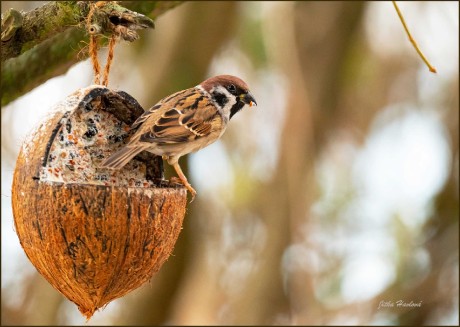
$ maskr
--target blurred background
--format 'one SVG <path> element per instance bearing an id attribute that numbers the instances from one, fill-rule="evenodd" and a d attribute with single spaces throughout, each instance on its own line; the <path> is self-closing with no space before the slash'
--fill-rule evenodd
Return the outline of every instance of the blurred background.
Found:
<path id="1" fill-rule="evenodd" d="M 188 207 L 184 225 L 172 256 L 150 282 L 97 312 L 87 325 L 266 325 L 279 324 L 308 325 L 459 325 L 459 91 L 459 2 L 399 2 L 415 40 L 439 73 L 430 73 L 409 42 L 391 2 L 244 2 L 192 2 L 179 5 L 156 19 L 156 30 L 140 31 L 141 39 L 131 44 L 121 43 L 116 46 L 109 87 L 129 92 L 146 109 L 168 94 L 197 84 L 209 76 L 233 73 L 247 82 L 259 105 L 236 114 L 221 141 L 180 160 L 199 196 Z M 3 325 L 72 325 L 85 323 L 76 306 L 52 288 L 28 261 L 15 234 L 11 206 L 11 186 L 16 157 L 26 135 L 53 105 L 75 90 L 93 83 L 91 65 L 87 60 L 73 66 L 65 75 L 52 79 L 1 109 L 2 142 L 1 319 Z M 2 12 L 12 7 L 28 11 L 44 3 L 2 1 Z M 105 64 L 105 51 L 100 51 L 101 65 Z"/>

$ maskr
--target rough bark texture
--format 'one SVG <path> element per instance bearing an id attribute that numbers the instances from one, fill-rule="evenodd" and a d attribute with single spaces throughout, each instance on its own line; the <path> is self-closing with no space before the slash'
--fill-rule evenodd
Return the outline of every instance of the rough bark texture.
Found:
<path id="1" fill-rule="evenodd" d="M 115 92 L 102 87 L 91 87 L 86 89 L 76 107 L 54 113 L 35 133 L 31 143 L 24 146 L 18 158 L 13 181 L 12 197 L 16 231 L 26 254 L 37 269 L 54 287 L 77 305 L 82 313 L 88 318 L 97 310 L 112 300 L 122 296 L 145 283 L 157 272 L 171 253 L 182 227 L 186 203 L 186 193 L 184 188 L 168 187 L 124 187 L 71 183 L 60 183 L 43 180 L 42 167 L 48 165 L 49 150 L 58 139 L 58 131 L 65 126 L 65 118 L 72 114 L 78 117 L 80 108 L 95 107 L 108 108 L 112 111 L 119 109 L 118 117 L 131 121 L 142 112 L 136 101 L 124 92 Z M 148 160 L 159 166 L 158 160 L 154 161 L 144 154 L 138 161 Z M 150 170 L 157 179 L 162 172 L 158 168 Z"/>
<path id="2" fill-rule="evenodd" d="M 88 43 L 88 35 L 83 24 L 88 14 L 90 2 L 62 1 L 48 3 L 43 6 L 22 15 L 22 20 L 19 12 L 10 10 L 2 21 L 2 68 L 1 73 L 2 93 L 2 105 L 5 105 L 51 78 L 64 73 L 74 64 L 87 58 L 89 53 L 84 49 L 84 45 Z M 153 19 L 181 3 L 180 1 L 150 1 L 140 4 L 136 1 L 126 1 L 121 4 Z"/>
<path id="3" fill-rule="evenodd" d="M 31 50 L 18 57 L 7 60 L 2 64 L 1 80 L 2 88 L 2 106 L 7 104 L 53 77 L 63 74 L 73 65 L 79 61 L 78 54 L 81 48 L 79 42 L 84 39 L 85 32 L 83 30 L 74 28 L 66 31 L 53 38 L 45 41 Z M 88 55 L 81 53 L 86 58 Z"/>
<path id="4" fill-rule="evenodd" d="M 32 48 L 43 41 L 51 38 L 58 34 L 63 32 L 68 29 L 81 23 L 88 13 L 89 5 L 82 2 L 78 3 L 75 1 L 53 1 L 22 15 L 22 23 L 15 33 L 7 39 L 2 38 L 2 62 L 7 59 L 15 57 Z M 6 20 L 16 11 L 7 11 L 5 19 Z"/>

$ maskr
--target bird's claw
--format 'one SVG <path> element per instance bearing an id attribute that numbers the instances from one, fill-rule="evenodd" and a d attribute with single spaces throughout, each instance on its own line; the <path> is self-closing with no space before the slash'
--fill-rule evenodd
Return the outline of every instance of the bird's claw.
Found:
<path id="1" fill-rule="evenodd" d="M 190 203 L 192 203 L 195 198 L 195 197 L 197 193 L 193 187 L 187 182 L 189 181 L 182 181 L 183 184 L 187 189 L 190 193 L 191 194 L 191 198 Z"/>
<path id="2" fill-rule="evenodd" d="M 194 200 L 197 193 L 190 185 L 190 188 L 187 189 L 190 191 L 191 195 L 191 199 L 189 203 L 192 203 Z"/>
<path id="3" fill-rule="evenodd" d="M 187 180 L 183 180 L 177 177 L 171 177 L 170 180 L 173 183 L 181 184 L 186 187 L 186 189 L 190 192 L 192 199 L 191 197 L 190 204 L 194 200 L 197 193 L 194 188 L 190 185 Z"/>

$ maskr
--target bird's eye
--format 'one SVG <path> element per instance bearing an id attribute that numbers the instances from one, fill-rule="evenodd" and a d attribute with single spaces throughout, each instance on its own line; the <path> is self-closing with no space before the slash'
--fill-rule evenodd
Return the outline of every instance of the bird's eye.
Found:
<path id="1" fill-rule="evenodd" d="M 236 93 L 236 89 L 235 85 L 231 84 L 227 87 L 227 88 L 230 93 L 234 94 Z"/>

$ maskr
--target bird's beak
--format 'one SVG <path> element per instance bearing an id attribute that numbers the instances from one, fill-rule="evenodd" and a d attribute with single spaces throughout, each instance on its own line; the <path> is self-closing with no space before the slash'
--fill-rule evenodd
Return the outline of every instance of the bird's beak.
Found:
<path id="1" fill-rule="evenodd" d="M 250 92 L 246 92 L 248 93 L 242 94 L 239 96 L 241 101 L 246 104 L 247 104 L 251 107 L 253 106 L 257 106 L 257 103 L 253 96 Z"/>

